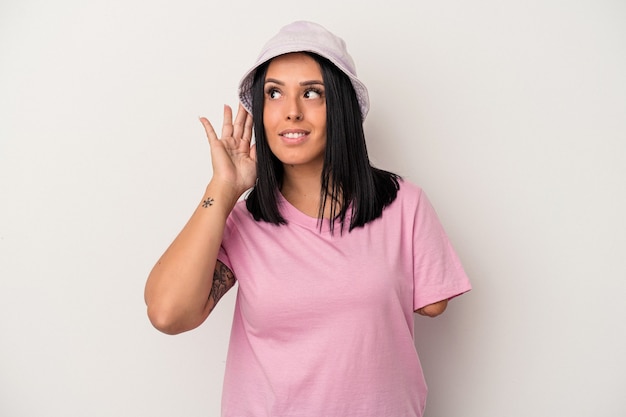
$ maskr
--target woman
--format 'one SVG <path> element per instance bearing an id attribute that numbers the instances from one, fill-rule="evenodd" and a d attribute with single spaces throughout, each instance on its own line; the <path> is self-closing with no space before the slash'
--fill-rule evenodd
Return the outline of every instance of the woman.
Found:
<path id="1" fill-rule="evenodd" d="M 413 341 L 413 312 L 433 317 L 443 313 L 449 299 L 469 290 L 471 286 L 424 192 L 394 174 L 374 168 L 368 160 L 362 124 L 369 108 L 367 90 L 358 78 L 343 41 L 320 26 L 309 22 L 295 22 L 285 27 L 267 43 L 254 66 L 242 79 L 239 91 L 241 105 L 233 122 L 231 109 L 226 106 L 220 139 L 207 119 L 202 118 L 211 149 L 213 176 L 199 205 L 185 227 L 162 256 L 149 276 L 145 294 L 150 321 L 160 330 L 173 335 L 200 326 L 226 291 L 239 283 L 225 376 L 222 405 L 222 416 L 346 417 L 421 416 L 425 405 L 426 387 Z M 237 200 L 252 187 L 245 201 Z M 251 146 L 253 127 L 256 144 Z"/>

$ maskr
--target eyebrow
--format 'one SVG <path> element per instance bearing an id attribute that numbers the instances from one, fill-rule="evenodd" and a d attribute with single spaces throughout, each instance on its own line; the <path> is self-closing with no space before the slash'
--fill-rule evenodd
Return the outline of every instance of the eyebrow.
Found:
<path id="1" fill-rule="evenodd" d="M 304 81 L 299 83 L 300 86 L 321 85 L 324 86 L 323 81 L 315 80 L 307 80 L 309 81 Z M 268 78 L 265 80 L 265 84 L 270 83 L 274 83 L 282 86 L 286 84 L 278 79 Z"/>

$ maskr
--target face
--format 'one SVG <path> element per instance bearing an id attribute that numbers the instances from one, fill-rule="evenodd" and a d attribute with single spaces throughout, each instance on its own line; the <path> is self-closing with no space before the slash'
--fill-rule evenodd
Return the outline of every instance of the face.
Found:
<path id="1" fill-rule="evenodd" d="M 286 166 L 322 170 L 326 140 L 326 105 L 323 80 L 319 64 L 308 55 L 300 53 L 291 53 L 273 59 L 269 64 L 264 85 L 264 109 L 263 118 L 265 131 L 269 146 L 274 155 Z"/>

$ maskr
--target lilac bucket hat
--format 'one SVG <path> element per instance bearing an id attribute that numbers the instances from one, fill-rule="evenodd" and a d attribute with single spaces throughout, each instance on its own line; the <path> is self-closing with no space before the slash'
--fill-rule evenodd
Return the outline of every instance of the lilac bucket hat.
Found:
<path id="1" fill-rule="evenodd" d="M 252 85 L 256 69 L 262 64 L 280 55 L 295 52 L 311 52 L 330 60 L 334 65 L 348 76 L 352 83 L 360 106 L 362 116 L 364 120 L 369 110 L 369 99 L 367 89 L 363 83 L 357 78 L 355 65 L 348 52 L 344 41 L 320 25 L 312 22 L 304 21 L 296 21 L 280 29 L 278 33 L 265 44 L 254 65 L 246 73 L 240 81 L 238 93 L 241 102 L 248 112 L 252 115 Z"/>

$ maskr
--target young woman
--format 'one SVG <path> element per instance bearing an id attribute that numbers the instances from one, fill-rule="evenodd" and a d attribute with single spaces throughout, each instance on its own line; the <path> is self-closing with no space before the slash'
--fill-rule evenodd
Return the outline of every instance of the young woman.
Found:
<path id="1" fill-rule="evenodd" d="M 207 119 L 202 118 L 211 149 L 213 176 L 191 219 L 156 264 L 148 279 L 145 296 L 150 320 L 162 332 L 174 334 L 193 329 L 205 320 L 225 292 L 239 283 L 224 383 L 222 415 L 228 417 L 254 416 L 291 417 L 377 417 L 422 416 L 427 392 L 413 340 L 413 312 L 433 317 L 443 313 L 449 299 L 470 290 L 470 284 L 424 192 L 394 174 L 374 168 L 368 160 L 362 124 L 369 107 L 367 90 L 358 78 L 343 41 L 320 26 L 309 22 L 295 22 L 285 27 L 266 44 L 258 60 L 242 80 L 239 91 L 241 103 L 235 119 L 226 105 L 220 138 Z M 245 201 L 237 201 L 250 188 Z M 253 130 L 256 144 L 251 146 Z"/>

